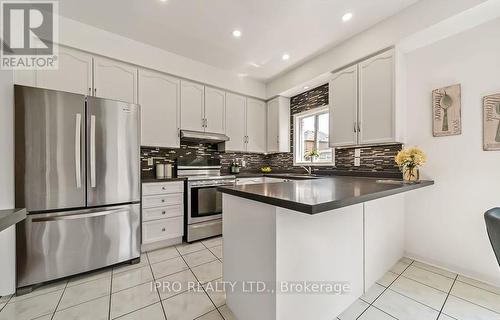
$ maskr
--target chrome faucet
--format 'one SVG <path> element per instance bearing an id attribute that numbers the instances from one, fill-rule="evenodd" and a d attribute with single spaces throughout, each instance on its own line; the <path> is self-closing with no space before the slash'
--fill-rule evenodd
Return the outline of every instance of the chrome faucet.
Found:
<path id="1" fill-rule="evenodd" d="M 300 166 L 309 174 L 307 175 L 311 175 L 312 174 L 312 170 L 311 166 L 305 167 L 307 166 Z"/>

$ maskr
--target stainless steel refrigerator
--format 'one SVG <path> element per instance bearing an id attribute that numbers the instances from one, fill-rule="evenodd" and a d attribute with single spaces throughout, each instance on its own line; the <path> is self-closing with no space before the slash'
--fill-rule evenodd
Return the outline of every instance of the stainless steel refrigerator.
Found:
<path id="1" fill-rule="evenodd" d="M 96 269 L 140 257 L 140 107 L 134 104 L 63 92 L 15 85 L 15 169 L 16 207 L 26 207 L 28 212 L 27 220 L 17 226 L 17 287 L 28 291 L 32 285 Z"/>

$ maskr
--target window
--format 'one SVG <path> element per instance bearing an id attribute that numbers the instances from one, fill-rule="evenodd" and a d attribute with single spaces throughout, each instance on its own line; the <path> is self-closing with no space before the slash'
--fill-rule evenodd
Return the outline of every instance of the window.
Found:
<path id="1" fill-rule="evenodd" d="M 294 115 L 294 165 L 334 165 L 334 153 L 333 149 L 329 147 L 329 111 L 328 107 L 321 107 Z M 317 151 L 317 156 L 310 156 L 311 152 L 315 150 Z"/>

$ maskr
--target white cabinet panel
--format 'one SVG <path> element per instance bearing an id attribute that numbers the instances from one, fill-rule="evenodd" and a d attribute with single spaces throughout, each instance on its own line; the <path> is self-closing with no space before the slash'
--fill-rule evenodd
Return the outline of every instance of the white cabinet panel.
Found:
<path id="1" fill-rule="evenodd" d="M 226 120 L 225 116 L 226 96 L 225 92 L 221 90 L 209 87 L 205 87 L 205 131 L 208 132 L 221 133 L 221 134 L 225 133 L 225 124 Z"/>
<path id="2" fill-rule="evenodd" d="M 290 152 L 290 98 L 278 97 L 268 102 L 267 107 L 267 152 Z"/>
<path id="3" fill-rule="evenodd" d="M 225 143 L 226 150 L 231 151 L 246 151 L 246 145 L 245 141 L 246 131 L 246 97 L 230 93 L 226 93 L 226 135 L 231 139 Z"/>
<path id="4" fill-rule="evenodd" d="M 357 85 L 357 64 L 335 74 L 329 83 L 329 93 L 330 125 L 329 142 L 331 147 L 351 145 L 357 144 L 357 114 L 358 102 L 357 96 L 358 92 Z"/>
<path id="5" fill-rule="evenodd" d="M 279 130 L 278 126 L 279 116 L 279 102 L 277 98 L 273 100 L 268 102 L 267 105 L 267 152 L 279 152 Z"/>
<path id="6" fill-rule="evenodd" d="M 390 50 L 360 63 L 359 68 L 359 120 L 360 124 L 359 141 L 360 144 L 378 143 L 391 142 L 395 141 L 395 137 L 394 78 L 394 51 Z"/>
<path id="7" fill-rule="evenodd" d="M 378 199 L 364 203 L 364 223 L 365 235 L 364 239 L 365 247 L 365 289 L 368 289 L 390 269 L 404 254 L 404 230 L 405 226 L 404 217 L 404 212 L 405 208 L 404 201 L 404 193 L 392 196 Z"/>
<path id="8" fill-rule="evenodd" d="M 38 87 L 75 93 L 88 95 L 92 95 L 92 56 L 86 53 L 61 46 L 59 50 L 58 70 L 40 70 L 36 71 L 36 86 Z"/>
<path id="9" fill-rule="evenodd" d="M 142 126 L 141 145 L 145 146 L 164 147 L 171 147 L 178 148 L 180 144 L 179 134 L 180 116 L 180 80 L 160 73 L 141 69 L 139 72 L 139 103 L 141 106 L 141 116 Z"/>
<path id="10" fill-rule="evenodd" d="M 113 60 L 100 57 L 94 57 L 94 95 L 99 97 L 133 103 L 137 103 L 137 68 L 133 66 Z"/>
<path id="11" fill-rule="evenodd" d="M 171 218 L 145 222 L 144 221 L 142 225 L 143 237 L 143 244 L 147 244 L 159 241 L 166 240 L 173 238 L 180 237 L 183 235 L 183 216 Z"/>
<path id="12" fill-rule="evenodd" d="M 174 193 L 182 193 L 184 190 L 184 181 L 175 181 L 173 182 L 166 182 L 144 183 L 142 186 L 142 192 L 143 196 L 154 195 Z"/>
<path id="13" fill-rule="evenodd" d="M 204 86 L 200 84 L 182 80 L 181 83 L 181 129 L 187 130 L 204 131 Z"/>
<path id="14" fill-rule="evenodd" d="M 173 206 L 168 206 L 155 208 L 143 209 L 142 212 L 142 220 L 145 221 L 149 221 L 162 219 L 180 216 L 183 216 L 183 206 L 181 205 L 171 205 Z"/>
<path id="15" fill-rule="evenodd" d="M 266 106 L 265 102 L 259 100 L 248 98 L 247 101 L 247 152 L 253 152 L 262 153 L 266 152 Z"/>
<path id="16" fill-rule="evenodd" d="M 151 196 L 147 196 L 143 197 L 142 206 L 144 208 L 149 208 L 160 207 L 168 205 L 173 205 L 182 204 L 183 202 L 183 194 L 181 193 L 175 194 L 171 193 L 173 194 L 167 194 Z"/>

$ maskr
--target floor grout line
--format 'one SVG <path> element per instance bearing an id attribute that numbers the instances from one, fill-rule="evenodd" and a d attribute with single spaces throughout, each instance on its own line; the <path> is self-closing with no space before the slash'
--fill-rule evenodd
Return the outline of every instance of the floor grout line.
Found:
<path id="1" fill-rule="evenodd" d="M 51 320 L 54 318 L 55 314 L 58 310 L 59 305 L 62 300 L 64 295 L 69 282 L 69 281 L 70 280 L 66 281 L 65 288 L 64 286 L 63 291 L 61 295 L 55 308 L 53 314 L 52 312 Z"/>
<path id="2" fill-rule="evenodd" d="M 167 319 L 167 317 L 165 309 L 163 305 L 162 300 L 160 293 L 157 289 L 156 286 L 156 282 L 157 280 L 152 268 L 152 265 L 149 259 L 147 252 L 146 251 L 146 256 L 145 254 L 152 276 L 153 280 L 152 284 L 154 289 L 157 293 L 158 294 L 159 302 L 163 312 L 164 318 Z M 177 248 L 175 248 L 177 252 L 178 252 Z M 136 309 L 134 312 L 137 311 Z"/>
<path id="3" fill-rule="evenodd" d="M 461 280 L 457 278 L 456 281 L 461 283 L 464 284 L 474 287 L 481 290 L 486 291 L 495 295 L 500 296 L 500 294 L 496 292 L 490 291 L 492 290 L 485 289 L 475 285 L 469 283 Z M 457 277 L 459 276 L 458 274 Z"/>
<path id="4" fill-rule="evenodd" d="M 113 283 L 114 272 L 114 268 L 112 268 L 111 273 L 110 290 L 109 298 L 108 313 L 108 320 L 112 319 L 111 318 L 111 309 L 112 305 Z"/>
<path id="5" fill-rule="evenodd" d="M 439 313 L 438 316 L 436 320 L 439 319 L 440 315 L 441 315 L 445 305 L 446 305 L 446 301 L 447 302 L 452 290 L 454 285 L 457 280 L 458 276 L 458 273 L 457 276 L 456 276 L 452 285 L 449 290 L 444 302 L 440 310 L 439 309 Z"/>
<path id="6" fill-rule="evenodd" d="M 184 261 L 188 267 L 191 272 L 194 276 L 198 283 L 202 288 L 202 289 L 209 299 L 217 311 L 223 319 L 225 319 L 219 309 L 215 304 L 212 299 L 208 294 L 198 278 L 191 268 L 187 263 L 184 258 L 182 254 L 181 257 Z M 206 247 L 205 244 L 204 245 L 201 241 L 199 242 L 203 244 L 202 245 Z M 211 310 L 207 313 L 214 311 L 215 310 Z M 179 253 L 180 255 L 180 253 L 177 248 L 176 248 Z M 217 259 L 218 259 L 218 257 L 214 255 Z M 207 249 L 211 252 L 208 248 L 205 249 Z M 200 315 L 200 317 L 202 316 L 204 315 Z M 209 280 L 207 283 L 210 282 Z M 209 263 L 211 262 L 206 262 Z"/>
<path id="7" fill-rule="evenodd" d="M 499 314 L 500 316 L 500 312 L 498 312 L 482 305 L 480 305 L 476 303 L 471 301 L 455 295 L 450 293 L 450 296 L 454 296 L 453 297 L 461 300 L 474 305 L 486 310 L 491 311 L 492 313 Z"/>
<path id="8" fill-rule="evenodd" d="M 385 288 L 370 304 L 369 302 L 369 307 L 362 312 L 356 319 L 359 319 L 362 315 L 364 313 L 371 307 L 373 306 L 374 308 L 378 309 L 383 312 L 387 314 L 396 319 L 395 317 L 382 310 L 381 310 L 374 305 L 374 304 L 389 288 L 399 277 L 401 277 L 404 272 L 413 264 L 414 260 L 399 274 L 392 272 L 398 276 L 386 287 L 376 282 L 374 282 Z M 368 291 L 370 289 L 369 287 Z M 387 271 L 390 272 L 392 271 Z"/>

